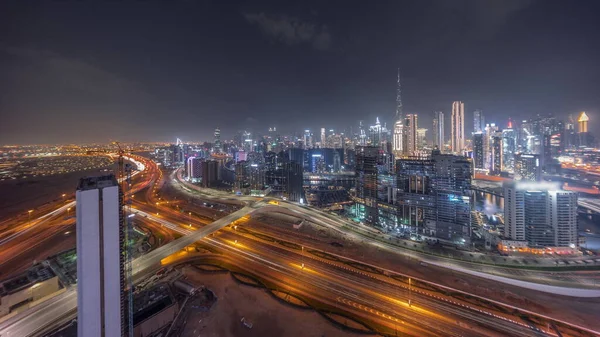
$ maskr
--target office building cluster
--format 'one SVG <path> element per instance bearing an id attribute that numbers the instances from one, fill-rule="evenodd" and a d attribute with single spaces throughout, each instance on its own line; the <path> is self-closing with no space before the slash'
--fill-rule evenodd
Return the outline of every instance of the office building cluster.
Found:
<path id="1" fill-rule="evenodd" d="M 466 121 L 470 120 L 464 102 L 457 100 L 448 104 L 448 113 L 434 110 L 432 128 L 423 128 L 418 113 L 404 113 L 399 70 L 396 85 L 396 100 L 393 124 L 389 125 L 378 118 L 370 125 L 359 120 L 358 126 L 343 131 L 325 127 L 284 135 L 275 126 L 266 128 L 262 131 L 246 130 L 236 132 L 231 140 L 222 140 L 220 127 L 215 129 L 212 142 L 197 144 L 185 144 L 179 140 L 174 144 L 158 148 L 155 155 L 166 167 L 184 166 L 184 175 L 188 180 L 206 187 L 224 188 L 239 194 L 280 196 L 294 201 L 307 200 L 308 195 L 323 195 L 325 189 L 335 191 L 344 190 L 346 196 L 354 198 L 355 204 L 351 211 L 357 219 L 371 225 L 398 231 L 410 235 L 430 237 L 461 243 L 469 242 L 471 235 L 471 180 L 480 175 L 501 177 L 518 181 L 542 182 L 543 174 L 554 172 L 567 151 L 577 150 L 592 145 L 594 141 L 588 130 L 589 117 L 583 112 L 576 121 L 571 117 L 567 123 L 549 115 L 516 122 L 508 118 L 506 124 L 488 117 L 482 109 L 472 110 L 473 127 L 471 137 L 467 137 Z M 320 200 L 316 204 L 327 204 Z"/>
<path id="2" fill-rule="evenodd" d="M 516 123 L 509 119 L 505 129 L 494 123 L 485 123 L 483 112 L 475 109 L 471 153 L 476 173 L 509 177 L 513 177 L 518 180 L 542 181 L 542 172 L 551 173 L 556 173 L 560 167 L 561 157 L 570 152 L 584 151 L 595 145 L 595 140 L 588 130 L 587 125 L 589 118 L 585 112 L 581 112 L 577 121 L 577 128 L 572 114 L 566 123 L 550 115 L 545 116 L 539 115 L 535 118 Z"/>

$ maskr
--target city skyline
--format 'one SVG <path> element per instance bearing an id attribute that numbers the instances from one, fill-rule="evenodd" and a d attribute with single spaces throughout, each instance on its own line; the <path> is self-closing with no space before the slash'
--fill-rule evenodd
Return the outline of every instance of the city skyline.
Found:
<path id="1" fill-rule="evenodd" d="M 0 82 L 2 122 L 0 144 L 22 144 L 123 141 L 167 141 L 173 136 L 197 140 L 221 126 L 225 140 L 235 132 L 268 124 L 288 133 L 332 125 L 345 129 L 362 119 L 366 124 L 378 117 L 392 129 L 396 108 L 396 71 L 400 67 L 403 113 L 420 115 L 421 125 L 432 125 L 432 111 L 442 111 L 449 117 L 453 100 L 465 102 L 465 132 L 471 128 L 473 110 L 483 109 L 487 120 L 500 124 L 510 116 L 515 120 L 551 113 L 561 119 L 584 110 L 591 116 L 590 130 L 596 126 L 600 100 L 594 93 L 594 80 L 600 71 L 595 61 L 600 50 L 593 42 L 598 24 L 592 14 L 598 5 L 592 2 L 569 6 L 553 1 L 463 2 L 448 3 L 433 1 L 429 4 L 389 3 L 373 8 L 349 7 L 342 18 L 335 15 L 338 8 L 330 4 L 309 3 L 283 8 L 269 4 L 250 6 L 233 4 L 188 4 L 165 11 L 159 6 L 120 5 L 117 12 L 111 3 L 88 7 L 81 4 L 40 5 L 4 4 L 0 42 L 0 67 L 5 75 Z M 85 129 L 88 122 L 111 127 L 100 133 L 101 128 Z M 136 30 L 129 24 L 131 15 L 138 12 Z M 222 28 L 219 34 L 201 34 L 216 26 Z M 111 29 L 101 29 L 110 16 Z M 416 13 L 422 14 L 427 4 L 426 15 L 416 21 Z M 49 36 L 61 37 L 60 43 L 53 43 Z M 353 25 L 358 17 L 365 24 Z M 146 38 L 151 33 L 157 41 Z"/>

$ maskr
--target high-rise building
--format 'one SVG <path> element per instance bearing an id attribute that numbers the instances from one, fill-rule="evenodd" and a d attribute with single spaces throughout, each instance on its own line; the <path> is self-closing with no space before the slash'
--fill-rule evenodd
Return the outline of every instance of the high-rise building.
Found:
<path id="1" fill-rule="evenodd" d="M 378 169 L 377 165 L 379 154 L 379 148 L 375 146 L 360 146 L 356 148 L 356 192 L 357 196 L 360 200 L 361 214 L 359 217 L 364 218 L 365 222 L 374 225 L 378 224 L 377 197 L 377 182 Z"/>
<path id="2" fill-rule="evenodd" d="M 471 200 L 469 192 L 471 184 L 471 162 L 466 158 L 461 156 L 442 154 L 435 150 L 430 159 L 420 159 L 408 158 L 396 160 L 396 175 L 398 190 L 397 202 L 398 208 L 397 212 L 401 225 L 410 228 L 411 233 L 417 233 L 459 243 L 467 243 L 471 234 L 470 224 L 471 220 Z"/>
<path id="3" fill-rule="evenodd" d="M 474 167 L 477 169 L 484 169 L 485 158 L 484 145 L 484 135 L 481 131 L 473 134 L 473 155 Z"/>
<path id="4" fill-rule="evenodd" d="M 431 159 L 434 161 L 435 173 L 436 205 L 435 236 L 446 240 L 459 241 L 468 244 L 471 236 L 471 198 L 470 193 L 472 177 L 472 165 L 471 160 L 463 156 L 434 154 Z"/>
<path id="5" fill-rule="evenodd" d="M 579 129 L 579 145 L 582 146 L 587 146 L 591 145 L 589 141 L 588 126 L 589 118 L 585 112 L 582 112 L 579 117 L 578 119 Z"/>
<path id="6" fill-rule="evenodd" d="M 124 222 L 122 206 L 122 193 L 114 175 L 96 177 L 82 178 L 79 183 L 76 193 L 77 270 L 78 336 L 95 337 L 102 337 L 123 336 L 124 330 L 125 302 L 124 243 Z"/>
<path id="7" fill-rule="evenodd" d="M 483 132 L 485 127 L 485 119 L 482 110 L 478 109 L 474 111 L 474 132 Z"/>
<path id="8" fill-rule="evenodd" d="M 442 111 L 434 111 L 433 126 L 433 142 L 434 148 L 437 147 L 439 151 L 444 152 L 445 137 L 444 130 L 444 115 Z"/>
<path id="9" fill-rule="evenodd" d="M 520 153 L 515 155 L 515 169 L 514 176 L 515 180 L 541 181 L 542 176 L 541 171 L 540 159 L 539 155 L 535 154 L 528 154 Z"/>
<path id="10" fill-rule="evenodd" d="M 397 81 L 396 111 L 393 133 L 393 138 L 392 149 L 395 156 L 400 156 L 403 152 L 403 129 L 404 125 L 403 114 L 403 107 L 401 97 L 401 86 L 399 69 L 398 68 Z"/>
<path id="11" fill-rule="evenodd" d="M 405 158 L 396 161 L 396 168 L 397 192 L 397 212 L 401 226 L 410 228 L 410 233 L 431 235 L 435 235 L 435 216 L 436 207 L 435 172 L 434 161 L 430 159 Z"/>
<path id="12" fill-rule="evenodd" d="M 203 163 L 202 168 L 202 187 L 214 187 L 218 179 L 219 163 L 215 160 L 208 160 Z"/>
<path id="13" fill-rule="evenodd" d="M 502 131 L 502 135 L 503 141 L 502 139 L 503 148 L 502 153 L 504 165 L 505 170 L 512 173 L 514 172 L 514 156 L 516 152 L 516 143 L 517 145 L 516 135 L 515 131 L 511 128 L 507 128 Z"/>
<path id="14" fill-rule="evenodd" d="M 320 141 L 320 147 L 323 148 L 327 147 L 326 144 L 326 132 L 325 128 L 321 128 Z"/>
<path id="15" fill-rule="evenodd" d="M 202 158 L 196 157 L 189 157 L 187 161 L 187 179 L 193 182 L 199 181 L 202 176 L 202 165 L 204 160 Z"/>
<path id="16" fill-rule="evenodd" d="M 393 151 L 394 155 L 399 156 L 403 153 L 403 132 L 404 124 L 402 120 L 398 120 L 394 123 L 393 140 Z"/>
<path id="17" fill-rule="evenodd" d="M 577 193 L 570 191 L 562 191 L 557 184 L 549 183 L 513 182 L 504 184 L 505 231 L 504 236 L 512 240 L 527 241 L 528 246 L 532 248 L 559 247 L 577 248 L 578 242 L 577 205 Z"/>
<path id="18" fill-rule="evenodd" d="M 221 136 L 221 132 L 219 128 L 216 128 L 214 132 L 214 137 L 213 152 L 216 153 L 221 153 L 223 149 L 220 137 Z"/>
<path id="19" fill-rule="evenodd" d="M 376 124 L 369 127 L 369 137 L 370 145 L 372 146 L 385 147 L 387 143 L 389 134 L 386 125 L 382 125 L 377 116 L 376 120 Z"/>
<path id="20" fill-rule="evenodd" d="M 335 151 L 333 157 L 333 168 L 332 168 L 334 173 L 337 173 L 341 171 L 341 159 L 339 151 Z"/>
<path id="21" fill-rule="evenodd" d="M 504 168 L 503 163 L 503 139 L 501 133 L 497 132 L 492 138 L 492 153 L 491 157 L 492 159 L 491 172 L 496 175 L 500 175 Z"/>
<path id="22" fill-rule="evenodd" d="M 417 131 L 417 150 L 423 150 L 427 145 L 427 133 L 428 129 L 422 128 L 418 128 Z"/>
<path id="23" fill-rule="evenodd" d="M 464 103 L 459 101 L 455 101 L 452 105 L 451 135 L 451 149 L 453 153 L 457 154 L 461 154 L 464 149 L 465 140 L 464 129 Z"/>
<path id="24" fill-rule="evenodd" d="M 305 130 L 304 133 L 303 139 L 304 149 L 308 149 L 312 148 L 312 137 L 310 131 L 311 130 Z"/>
<path id="25" fill-rule="evenodd" d="M 580 133 L 587 133 L 588 131 L 588 126 L 589 118 L 585 112 L 582 112 L 578 118 L 579 130 Z"/>
<path id="26" fill-rule="evenodd" d="M 286 188 L 284 193 L 287 195 L 288 200 L 298 202 L 303 198 L 303 169 L 301 164 L 295 161 L 291 161 L 286 163 L 285 163 L 283 171 L 286 179 Z"/>
<path id="27" fill-rule="evenodd" d="M 417 114 L 408 114 L 405 116 L 404 129 L 404 134 L 403 145 L 404 147 L 403 152 L 405 156 L 411 156 L 416 154 L 418 141 L 417 138 L 418 121 Z"/>

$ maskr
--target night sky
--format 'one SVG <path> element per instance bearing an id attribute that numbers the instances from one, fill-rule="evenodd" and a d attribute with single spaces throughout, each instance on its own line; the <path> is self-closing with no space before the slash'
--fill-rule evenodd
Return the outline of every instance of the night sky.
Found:
<path id="1" fill-rule="evenodd" d="M 372 125 L 376 116 L 391 126 L 395 112 L 396 68 L 402 69 L 404 113 L 419 113 L 419 126 L 431 129 L 431 111 L 443 110 L 449 118 L 452 100 L 463 100 L 466 106 L 466 131 L 472 130 L 472 110 L 482 108 L 487 120 L 505 126 L 508 115 L 518 120 L 547 112 L 562 117 L 585 110 L 592 120 L 590 129 L 600 125 L 600 1 L 506 1 L 440 1 L 408 1 L 300 1 L 293 6 L 286 1 L 256 2 L 211 1 L 89 2 L 46 1 L 34 5 L 28 1 L 3 1 L 0 5 L 0 144 L 129 141 L 173 141 L 177 137 L 190 141 L 211 140 L 213 129 L 218 126 L 227 138 L 239 130 L 265 131 L 268 126 L 277 126 L 282 132 L 301 131 L 306 128 L 348 128 L 360 119 Z"/>

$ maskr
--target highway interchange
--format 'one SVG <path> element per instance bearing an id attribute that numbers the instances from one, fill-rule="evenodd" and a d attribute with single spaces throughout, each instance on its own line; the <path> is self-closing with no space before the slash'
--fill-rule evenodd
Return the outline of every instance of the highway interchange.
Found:
<path id="1" fill-rule="evenodd" d="M 283 202 L 269 203 L 269 199 L 250 197 L 235 197 L 228 194 L 197 188 L 182 181 L 175 176 L 164 178 L 156 166 L 146 160 L 145 171 L 132 186 L 129 193 L 138 195 L 145 190 L 145 202 L 136 198 L 131 211 L 184 236 L 133 260 L 133 270 L 137 281 L 163 267 L 166 258 L 199 241 L 225 253 L 224 260 L 305 298 L 311 298 L 387 329 L 417 336 L 456 335 L 468 336 L 475 335 L 557 335 L 554 329 L 523 320 L 517 316 L 446 296 L 435 290 L 444 287 L 424 280 L 412 279 L 419 282 L 433 284 L 434 290 L 409 285 L 404 278 L 410 277 L 390 270 L 382 274 L 366 272 L 342 263 L 321 258 L 298 250 L 264 241 L 224 227 L 245 216 L 262 212 L 286 212 L 341 232 L 340 219 L 304 206 Z M 76 314 L 76 289 L 72 286 L 56 296 L 12 317 L 4 318 L 0 322 L 0 336 L 33 336 L 74 318 Z M 241 208 L 209 224 L 198 219 L 192 219 L 169 208 L 157 205 L 153 192 L 165 182 L 179 184 L 183 190 L 196 189 L 193 194 L 215 202 L 239 204 Z M 4 244 L 20 241 L 14 239 L 32 232 L 53 217 L 64 215 L 65 210 L 74 206 L 73 202 L 64 205 L 54 211 L 0 237 Z M 583 295 L 596 297 L 600 296 L 597 290 L 581 290 Z M 583 327 L 575 327 L 593 335 L 599 333 Z M 538 315 L 536 319 L 543 320 L 547 319 Z M 521 313 L 526 313 L 524 309 L 518 308 Z M 390 277 L 390 272 L 399 277 Z M 350 233 L 344 235 L 358 235 L 354 232 Z M 306 264 L 303 269 L 300 260 Z"/>

